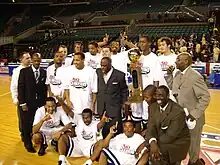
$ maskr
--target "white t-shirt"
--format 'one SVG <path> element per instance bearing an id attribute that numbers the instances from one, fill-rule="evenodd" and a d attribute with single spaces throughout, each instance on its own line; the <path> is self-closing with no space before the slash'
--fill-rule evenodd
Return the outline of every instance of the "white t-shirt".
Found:
<path id="1" fill-rule="evenodd" d="M 148 86 L 148 85 L 153 84 L 154 81 L 161 81 L 161 77 L 163 77 L 162 69 L 161 68 L 159 59 L 157 55 L 151 52 L 150 54 L 146 56 L 142 55 L 139 60 L 140 66 L 141 64 L 142 75 L 143 89 Z"/>
<path id="2" fill-rule="evenodd" d="M 109 145 L 109 149 L 121 152 L 122 153 L 130 155 L 134 155 L 134 154 L 136 150 L 145 140 L 140 134 L 134 133 L 134 135 L 133 136 L 129 138 L 123 133 L 118 135 L 115 138 L 111 139 Z"/>
<path id="3" fill-rule="evenodd" d="M 76 128 L 77 141 L 81 142 L 79 143 L 85 146 L 86 145 L 93 144 L 97 142 L 97 134 L 98 130 L 97 129 L 97 124 L 100 122 L 96 121 L 92 121 L 88 126 L 84 123 L 82 119 L 78 122 L 78 124 Z"/>
<path id="4" fill-rule="evenodd" d="M 46 84 L 49 85 L 50 85 L 51 91 L 55 96 L 61 96 L 62 92 L 63 94 L 62 80 L 64 76 L 63 75 L 62 71 L 64 68 L 64 66 L 62 66 L 56 69 L 55 66 L 55 64 L 52 65 L 47 68 L 47 75 Z"/>
<path id="5" fill-rule="evenodd" d="M 66 68 L 65 67 L 65 72 L 69 74 L 67 75 L 66 75 L 64 80 L 63 83 L 64 89 L 69 89 L 70 93 L 70 99 L 73 104 L 73 108 L 75 113 L 81 114 L 84 108 L 89 108 L 92 100 L 91 99 L 92 93 L 97 91 L 97 86 L 95 85 L 94 84 L 95 70 L 90 67 L 86 66 L 81 70 L 78 69 L 73 65 Z"/>
<path id="6" fill-rule="evenodd" d="M 168 73 L 167 72 L 168 67 L 173 66 L 175 67 L 175 64 L 177 56 L 176 54 L 171 54 L 169 55 L 165 56 L 167 55 L 162 55 L 157 58 L 159 58 L 161 67 L 164 74 Z"/>
<path id="7" fill-rule="evenodd" d="M 88 52 L 86 53 L 85 54 L 85 66 L 89 66 L 94 69 L 100 68 L 101 58 L 102 60 L 102 55 L 101 54 L 91 55 L 92 54 Z"/>
<path id="8" fill-rule="evenodd" d="M 71 65 L 73 61 L 74 53 L 67 55 L 65 59 L 65 66 L 70 66 Z"/>
<path id="9" fill-rule="evenodd" d="M 47 121 L 45 121 L 40 129 L 41 130 L 53 128 L 58 127 L 60 126 L 60 122 L 61 120 L 64 125 L 70 124 L 69 123 L 71 122 L 67 116 L 66 114 L 61 107 L 57 107 L 56 112 L 55 112 L 51 115 L 51 119 Z M 46 113 L 45 107 L 43 106 L 39 108 L 38 108 L 36 112 L 33 124 L 33 126 L 39 123 L 41 119 L 42 120 L 45 117 Z"/>
<path id="10" fill-rule="evenodd" d="M 118 53 L 115 55 L 111 55 L 112 62 L 112 66 L 116 69 L 121 71 L 125 73 L 126 75 L 127 73 L 127 64 L 129 63 L 128 52 L 129 51 L 124 51 L 119 53 Z"/>

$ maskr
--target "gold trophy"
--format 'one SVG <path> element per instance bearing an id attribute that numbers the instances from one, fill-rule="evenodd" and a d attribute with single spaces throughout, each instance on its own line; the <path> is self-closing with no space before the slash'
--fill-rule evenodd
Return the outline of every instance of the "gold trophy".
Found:
<path id="1" fill-rule="evenodd" d="M 128 52 L 128 55 L 130 62 L 131 60 L 130 67 L 130 72 L 132 79 L 132 84 L 129 91 L 129 96 L 128 101 L 132 103 L 141 103 L 143 100 L 143 85 L 142 80 L 141 67 L 139 63 L 139 58 L 140 60 L 141 55 L 140 51 L 137 49 L 133 49 Z"/>

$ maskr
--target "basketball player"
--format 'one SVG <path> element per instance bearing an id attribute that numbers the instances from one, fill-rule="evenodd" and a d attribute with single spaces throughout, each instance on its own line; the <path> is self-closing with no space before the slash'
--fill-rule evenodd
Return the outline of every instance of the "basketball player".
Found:
<path id="1" fill-rule="evenodd" d="M 110 128 L 110 131 L 108 135 L 103 141 L 103 147 L 99 161 L 99 165 L 107 165 L 107 162 L 111 162 L 111 164 L 118 165 L 136 165 L 134 164 L 141 165 L 145 165 L 147 161 L 147 156 L 145 151 L 143 150 L 142 155 L 141 153 L 139 158 L 135 158 L 135 152 L 139 145 L 143 143 L 144 142 L 144 138 L 139 134 L 135 133 L 135 125 L 132 121 L 126 120 L 123 125 L 124 133 L 122 133 L 118 135 L 112 139 L 112 138 L 117 131 L 117 123 Z"/>
<path id="2" fill-rule="evenodd" d="M 74 54 L 75 53 L 80 52 L 84 51 L 83 50 L 83 43 L 80 41 L 76 41 L 74 44 L 73 50 L 74 48 L 74 53 L 73 53 L 67 55 L 65 59 L 65 66 L 69 66 L 72 65 L 73 61 Z"/>
<path id="3" fill-rule="evenodd" d="M 46 100 L 46 102 L 45 106 L 38 108 L 38 110 L 36 112 L 33 124 L 33 135 L 32 139 L 33 141 L 36 145 L 40 145 L 40 150 L 39 148 L 38 154 L 39 156 L 43 156 L 48 145 L 46 144 L 50 141 L 48 140 L 52 140 L 52 135 L 60 131 L 61 132 L 65 131 L 63 130 L 67 130 L 66 128 L 61 126 L 60 124 L 61 122 L 65 125 L 64 126 L 69 124 L 71 123 L 69 119 L 61 107 L 57 107 L 56 105 L 56 101 L 53 97 L 48 97 Z"/>
<path id="4" fill-rule="evenodd" d="M 148 85 L 143 91 L 143 96 L 144 100 L 143 105 L 144 109 L 143 107 L 143 113 L 148 113 L 148 121 L 144 121 L 143 119 L 142 123 L 143 121 L 143 125 L 142 130 L 143 130 L 141 134 L 143 136 L 145 136 L 147 127 L 147 125 L 150 121 L 150 120 L 152 113 L 149 112 L 149 108 L 148 108 L 152 103 L 156 102 L 155 93 L 156 95 L 156 87 L 153 85 Z"/>
<path id="5" fill-rule="evenodd" d="M 166 37 L 162 37 L 160 40 L 159 45 L 159 49 L 161 53 L 161 55 L 159 57 L 160 62 L 163 73 L 166 74 L 167 72 L 168 67 L 172 66 L 175 67 L 175 63 L 176 61 L 177 55 L 172 53 L 171 50 L 172 42 L 170 38 Z"/>
<path id="6" fill-rule="evenodd" d="M 93 67 L 91 68 L 96 69 L 100 67 L 100 62 L 102 57 L 100 53 L 98 53 L 98 50 L 99 46 L 97 42 L 91 41 L 93 42 L 90 42 L 88 46 L 89 52 L 85 53 L 85 65 L 88 66 Z"/>
<path id="7" fill-rule="evenodd" d="M 59 140 L 58 143 L 59 160 L 58 164 L 61 165 L 66 165 L 66 160 L 65 156 L 76 157 L 80 157 L 84 156 L 90 158 L 82 165 L 92 165 L 92 161 L 93 163 L 99 156 L 102 149 L 102 145 L 103 141 L 101 140 L 97 141 L 97 136 L 98 130 L 102 128 L 104 124 L 110 118 L 106 118 L 105 113 L 104 113 L 102 118 L 100 122 L 94 121 L 92 119 L 92 111 L 89 109 L 84 109 L 82 113 L 82 117 L 78 124 L 76 128 L 76 137 L 72 138 L 66 135 L 62 135 Z"/>
<path id="8" fill-rule="evenodd" d="M 93 85 L 94 78 L 95 72 L 91 67 L 87 66 L 84 65 L 85 57 L 84 53 L 81 52 L 75 53 L 74 58 L 74 65 L 70 66 L 66 68 L 66 72 L 69 74 L 65 77 L 64 84 L 64 92 L 68 106 L 73 109 L 75 118 L 76 120 L 81 119 L 81 114 L 83 109 L 87 108 L 91 108 L 94 112 L 95 107 L 96 97 L 96 95 L 92 93 L 95 91 L 96 92 L 97 87 Z M 77 125 L 77 121 L 73 121 L 76 122 Z"/>
<path id="9" fill-rule="evenodd" d="M 60 45 L 58 48 L 57 52 L 60 52 L 63 56 L 65 59 L 67 56 L 68 50 L 66 46 L 64 45 Z M 48 66 L 50 66 L 54 64 L 54 61 L 51 61 Z M 64 62 L 64 61 L 63 60 L 63 62 Z"/>
<path id="10" fill-rule="evenodd" d="M 139 45 L 140 49 L 142 52 L 142 54 L 139 60 L 139 64 L 141 68 L 142 76 L 143 89 L 147 87 L 149 84 L 154 85 L 157 87 L 161 81 L 161 80 L 163 77 L 162 71 L 159 60 L 156 54 L 150 52 L 150 41 L 149 37 L 144 35 L 145 36 L 141 36 L 139 40 Z M 142 118 L 146 125 L 148 118 L 148 114 L 143 112 L 143 103 L 132 103 L 131 105 L 132 117 L 132 121 L 133 119 L 136 123 L 136 131 L 139 132 L 140 132 L 141 128 L 141 124 Z M 130 51 L 138 53 L 141 53 L 135 49 L 134 50 L 130 50 Z M 146 108 L 148 107 L 144 108 L 144 109 L 148 109 Z M 144 111 L 147 112 L 146 110 Z"/>
<path id="11" fill-rule="evenodd" d="M 47 76 L 46 83 L 48 88 L 48 92 L 49 96 L 62 96 L 63 92 L 62 83 L 62 77 L 60 72 L 60 75 L 57 75 L 57 70 L 61 68 L 59 67 L 63 67 L 62 65 L 64 58 L 63 54 L 59 52 L 55 54 L 54 59 L 54 64 L 53 64 L 47 68 Z"/>
<path id="12" fill-rule="evenodd" d="M 13 103 L 17 106 L 18 106 L 18 80 L 20 72 L 20 70 L 24 68 L 29 66 L 31 62 L 31 58 L 29 53 L 27 52 L 22 52 L 19 58 L 21 63 L 18 67 L 13 70 L 13 74 L 12 75 L 10 88 L 13 101 Z M 21 134 L 20 135 L 22 139 L 23 142 L 22 128 L 20 118 L 20 114 L 19 107 L 17 107 L 18 121 L 19 123 L 19 130 Z"/>
<path id="13" fill-rule="evenodd" d="M 159 51 L 160 49 L 161 55 L 159 57 L 160 62 L 164 77 L 167 76 L 167 72 L 168 68 L 173 68 L 173 69 L 175 68 L 175 64 L 177 56 L 176 54 L 172 53 L 171 48 L 172 44 L 172 40 L 170 38 L 166 37 L 162 37 L 161 39 L 160 37 L 159 47 Z M 172 92 L 170 89 L 170 94 L 171 92 L 170 98 L 174 101 L 176 101 L 177 100 L 173 97 Z M 163 82 L 163 85 L 166 85 L 166 80 L 162 77 L 161 81 Z M 175 74 L 177 70 L 176 69 L 173 73 L 175 76 Z"/>

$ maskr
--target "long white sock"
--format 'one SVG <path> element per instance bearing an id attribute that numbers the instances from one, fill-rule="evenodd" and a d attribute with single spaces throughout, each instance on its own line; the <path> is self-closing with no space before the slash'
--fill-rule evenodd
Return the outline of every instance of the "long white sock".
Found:
<path id="1" fill-rule="evenodd" d="M 65 162 L 66 158 L 65 159 L 65 155 L 60 155 L 59 157 L 59 161 Z"/>

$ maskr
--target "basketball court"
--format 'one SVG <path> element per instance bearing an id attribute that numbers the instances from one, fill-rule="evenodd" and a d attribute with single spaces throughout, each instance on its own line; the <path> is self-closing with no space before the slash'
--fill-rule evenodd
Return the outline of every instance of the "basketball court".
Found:
<path id="1" fill-rule="evenodd" d="M 27 152 L 24 148 L 19 136 L 17 117 L 16 106 L 12 102 L 10 91 L 10 76 L 0 76 L 0 119 L 1 123 L 0 128 L 0 165 L 40 165 L 57 164 L 58 158 L 58 154 L 50 147 L 48 147 L 46 156 L 39 157 L 36 152 L 36 154 L 32 154 Z M 220 90 L 210 89 L 211 98 L 211 102 L 206 112 L 206 124 L 204 127 L 201 146 L 202 146 L 201 157 L 203 157 L 206 162 L 206 165 L 220 165 L 220 98 Z M 80 165 L 82 164 L 87 160 L 84 158 L 68 158 L 69 163 L 72 165 Z"/>

